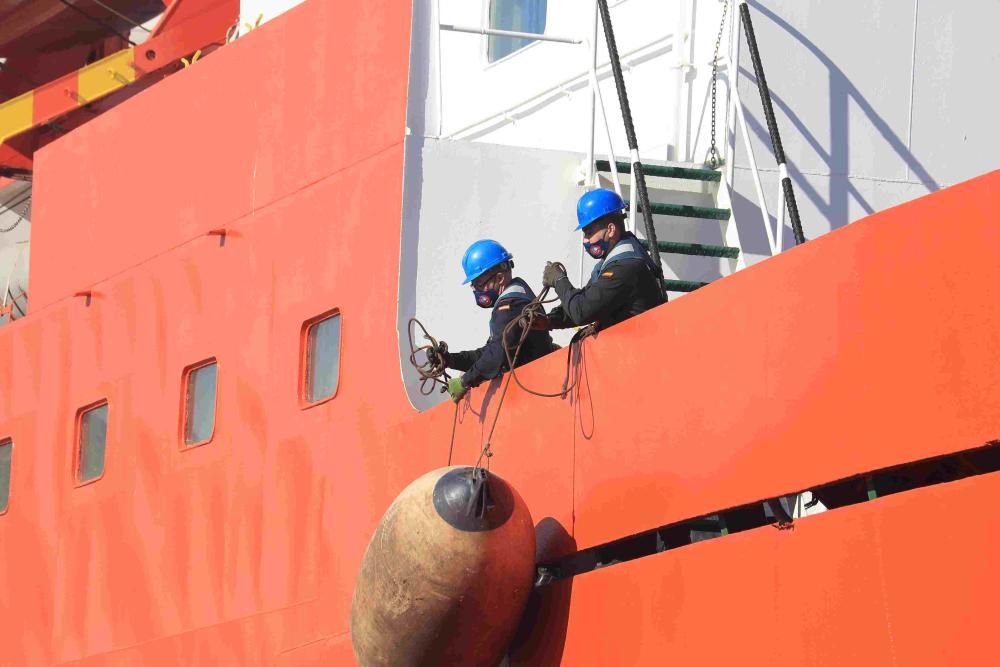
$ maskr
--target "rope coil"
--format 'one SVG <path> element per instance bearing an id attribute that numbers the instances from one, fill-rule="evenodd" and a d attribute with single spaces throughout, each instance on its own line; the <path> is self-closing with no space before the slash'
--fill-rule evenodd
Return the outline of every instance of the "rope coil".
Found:
<path id="1" fill-rule="evenodd" d="M 421 378 L 420 389 L 421 395 L 428 396 L 432 394 L 436 385 L 440 384 L 442 393 L 447 390 L 447 382 L 449 378 L 443 357 L 439 352 L 442 346 L 440 342 L 428 333 L 426 328 L 416 317 L 410 317 L 408 324 L 408 328 L 410 352 L 409 360 Z M 419 327 L 428 343 L 417 347 L 414 340 L 414 325 Z M 420 352 L 424 352 L 425 362 L 418 362 L 417 356 Z"/>
<path id="2" fill-rule="evenodd" d="M 596 324 L 591 324 L 579 329 L 573 337 L 567 349 L 566 369 L 561 389 L 554 392 L 538 391 L 525 386 L 517 376 L 516 365 L 524 343 L 532 331 L 535 321 L 546 317 L 544 305 L 558 301 L 557 297 L 547 298 L 551 288 L 546 286 L 539 295 L 524 306 L 520 313 L 504 326 L 501 341 L 507 361 L 508 373 L 503 383 L 495 413 L 488 433 L 481 447 L 480 453 L 474 467 L 475 471 L 482 470 L 485 458 L 485 469 L 489 470 L 490 459 L 494 456 L 492 441 L 508 389 L 512 379 L 525 393 L 545 398 L 560 398 L 565 396 L 577 386 L 580 376 L 571 378 L 574 349 L 584 338 L 596 332 Z M 416 317 L 410 317 L 408 325 L 410 352 L 409 361 L 421 377 L 420 392 L 426 396 L 432 395 L 436 385 L 441 384 L 441 392 L 446 391 L 448 376 L 443 356 L 440 351 L 447 346 L 429 334 L 426 328 Z M 459 406 L 457 401 L 447 464 L 451 465 Z M 418 346 L 414 339 L 414 327 L 418 327 L 428 343 Z M 516 327 L 520 327 L 520 333 L 515 346 L 507 344 Z M 418 356 L 423 351 L 425 355 L 425 361 L 419 361 Z M 565 271 L 565 267 L 557 263 Z"/>

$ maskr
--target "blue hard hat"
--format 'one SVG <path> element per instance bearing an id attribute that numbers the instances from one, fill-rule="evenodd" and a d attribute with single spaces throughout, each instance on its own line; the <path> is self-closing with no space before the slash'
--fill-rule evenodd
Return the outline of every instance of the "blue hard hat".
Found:
<path id="1" fill-rule="evenodd" d="M 512 255 L 500 244 L 493 240 L 485 239 L 472 243 L 464 254 L 462 260 L 462 267 L 466 276 L 462 284 L 467 284 L 473 281 L 501 263 L 512 259 Z"/>
<path id="2" fill-rule="evenodd" d="M 615 191 L 600 188 L 589 191 L 583 194 L 578 201 L 577 208 L 578 225 L 575 231 L 579 231 L 588 225 L 608 214 L 623 211 L 625 207 L 625 202 Z"/>

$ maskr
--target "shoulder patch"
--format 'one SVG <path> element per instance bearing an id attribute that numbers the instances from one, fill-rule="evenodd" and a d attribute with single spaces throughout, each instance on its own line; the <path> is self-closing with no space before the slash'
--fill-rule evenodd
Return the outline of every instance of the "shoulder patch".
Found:
<path id="1" fill-rule="evenodd" d="M 505 304 L 504 305 L 500 305 L 497 309 L 501 311 L 508 310 L 511 308 L 510 304 Z"/>
<path id="2" fill-rule="evenodd" d="M 612 271 L 605 271 L 601 273 L 601 277 L 605 277 L 609 278 L 614 276 L 614 272 Z"/>

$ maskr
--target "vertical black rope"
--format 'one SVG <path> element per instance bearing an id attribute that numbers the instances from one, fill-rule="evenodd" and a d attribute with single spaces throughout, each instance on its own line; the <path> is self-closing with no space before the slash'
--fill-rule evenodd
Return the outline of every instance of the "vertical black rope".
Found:
<path id="1" fill-rule="evenodd" d="M 623 118 L 628 145 L 632 156 L 637 156 L 638 146 L 618 52 L 612 26 L 607 0 L 598 0 L 598 4 L 607 45 L 611 65 Z M 662 272 L 661 257 L 657 251 L 658 245 L 642 164 L 636 159 L 631 159 L 635 180 L 633 186 L 637 191 L 638 201 L 643 217 L 646 236 L 649 243 L 649 253 L 656 267 L 662 282 Z"/>
<path id="2" fill-rule="evenodd" d="M 780 167 L 784 167 L 786 160 L 774 114 L 773 107 L 756 40 L 748 5 L 745 1 L 740 4 L 740 14 L 749 48 L 758 88 L 769 133 L 775 157 Z M 791 179 L 786 174 L 782 179 L 782 188 L 784 195 L 784 203 L 787 207 L 796 244 L 800 244 L 806 241 L 803 231 Z"/>

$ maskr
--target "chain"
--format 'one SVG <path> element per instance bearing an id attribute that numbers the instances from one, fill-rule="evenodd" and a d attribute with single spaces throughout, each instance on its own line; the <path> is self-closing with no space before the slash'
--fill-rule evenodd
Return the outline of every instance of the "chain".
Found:
<path id="1" fill-rule="evenodd" d="M 20 223 L 24 220 L 28 213 L 31 199 L 29 197 L 24 204 L 21 210 L 21 212 L 18 218 L 11 226 L 4 228 L 0 228 L 0 233 L 7 233 L 12 231 L 19 226 Z"/>
<path id="2" fill-rule="evenodd" d="M 717 97 L 717 85 L 718 75 L 719 53 L 722 38 L 725 26 L 729 0 L 725 0 L 719 30 L 717 37 L 712 65 L 711 100 L 711 141 L 708 158 L 708 163 L 713 169 L 719 166 L 720 158 L 717 148 L 716 139 Z"/>

